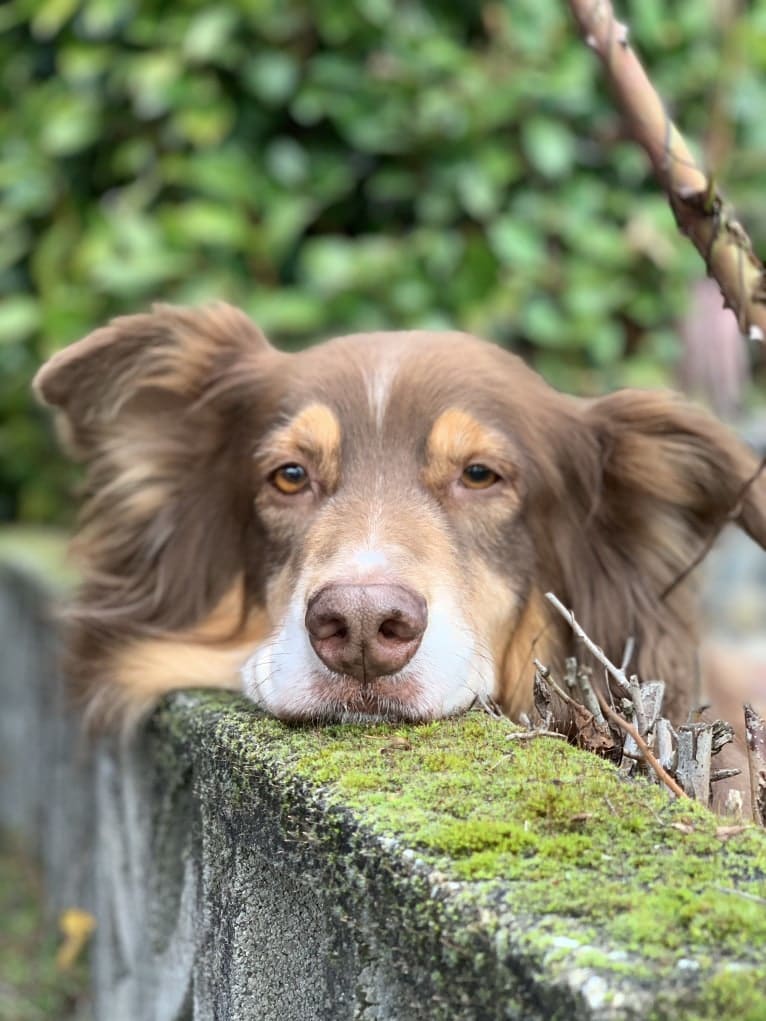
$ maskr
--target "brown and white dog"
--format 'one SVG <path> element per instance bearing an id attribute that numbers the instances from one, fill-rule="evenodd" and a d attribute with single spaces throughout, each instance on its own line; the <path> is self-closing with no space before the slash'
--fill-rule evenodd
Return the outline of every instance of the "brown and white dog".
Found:
<path id="1" fill-rule="evenodd" d="M 151 314 L 120 318 L 53 357 L 39 372 L 35 386 L 43 400 L 59 409 L 69 450 L 88 464 L 87 499 L 77 540 L 84 578 L 69 638 L 69 670 L 92 715 L 103 721 L 139 717 L 163 692 L 191 684 L 239 688 L 272 714 L 287 720 L 430 720 L 492 696 L 511 716 L 530 707 L 534 656 L 556 667 L 573 651 L 573 639 L 542 597 L 552 588 L 612 658 L 619 660 L 628 635 L 637 641 L 633 667 L 645 679 L 663 677 L 671 689 L 669 712 L 677 718 L 695 696 L 697 640 L 691 582 L 672 585 L 729 514 L 761 545 L 766 547 L 766 478 L 742 488 L 757 466 L 753 453 L 711 416 L 670 393 L 623 391 L 592 401 L 558 394 L 514 355 L 457 331 L 378 333 L 341 337 L 295 355 L 276 351 L 243 313 L 222 304 L 201 311 L 158 305 Z"/>

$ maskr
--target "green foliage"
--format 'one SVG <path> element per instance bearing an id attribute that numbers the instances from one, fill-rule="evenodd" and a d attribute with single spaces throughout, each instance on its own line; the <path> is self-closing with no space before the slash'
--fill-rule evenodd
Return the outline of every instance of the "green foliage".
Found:
<path id="1" fill-rule="evenodd" d="M 521 348 L 553 382 L 588 392 L 608 385 L 662 381 L 676 350 L 667 337 L 702 269 L 647 175 L 644 159 L 623 134 L 595 60 L 576 36 L 564 5 L 515 0 L 482 5 L 433 0 L 314 0 L 223 0 L 215 5 L 197 0 L 7 0 L 0 9 L 0 229 L 0 516 L 42 521 L 62 516 L 67 475 L 53 457 L 50 436 L 27 394 L 29 379 L 42 358 L 115 314 L 141 309 L 157 299 L 188 303 L 221 297 L 241 305 L 284 345 L 369 327 L 458 326 Z M 766 221 L 757 195 L 766 146 L 765 5 L 757 2 L 722 40 L 707 0 L 625 2 L 622 6 L 636 41 L 685 130 L 704 139 L 714 100 L 739 155 L 724 169 L 727 188 L 757 240 L 766 241 Z"/>

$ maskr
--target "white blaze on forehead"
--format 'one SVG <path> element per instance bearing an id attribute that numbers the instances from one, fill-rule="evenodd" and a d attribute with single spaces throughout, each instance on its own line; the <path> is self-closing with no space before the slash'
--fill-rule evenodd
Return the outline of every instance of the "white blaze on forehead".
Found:
<path id="1" fill-rule="evenodd" d="M 348 564 L 352 571 L 357 571 L 361 573 L 371 572 L 379 570 L 387 570 L 390 566 L 390 559 L 383 549 L 368 547 L 362 547 L 350 553 L 349 557 L 344 557 L 345 562 Z"/>
<path id="2" fill-rule="evenodd" d="M 363 543 L 344 545 L 336 549 L 330 559 L 304 572 L 295 587 L 295 599 L 307 601 L 311 598 L 312 594 L 325 585 L 335 582 L 364 584 L 373 581 L 388 581 L 395 583 L 401 581 L 396 570 L 396 553 L 376 543 L 367 541 Z"/>
<path id="3" fill-rule="evenodd" d="M 369 405 L 377 427 L 381 430 L 388 401 L 399 364 L 399 358 L 393 351 L 389 351 L 367 370 L 367 377 L 366 381 Z"/>

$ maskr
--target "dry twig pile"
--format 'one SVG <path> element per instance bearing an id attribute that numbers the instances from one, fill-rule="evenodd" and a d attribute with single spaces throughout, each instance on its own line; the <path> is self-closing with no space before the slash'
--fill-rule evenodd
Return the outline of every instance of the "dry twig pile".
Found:
<path id="1" fill-rule="evenodd" d="M 644 772 L 666 786 L 676 797 L 690 797 L 709 807 L 714 784 L 741 774 L 741 769 L 714 768 L 713 758 L 734 738 L 734 728 L 724 720 L 689 722 L 677 728 L 661 713 L 666 684 L 661 680 L 640 681 L 636 674 L 626 674 L 632 653 L 632 641 L 627 643 L 622 665 L 618 668 L 583 629 L 572 612 L 551 592 L 547 597 L 591 655 L 604 667 L 604 684 L 594 681 L 593 671 L 573 658 L 567 659 L 564 679 L 555 679 L 548 666 L 535 659 L 534 716 L 526 721 L 529 730 L 516 735 L 516 739 L 543 735 L 561 737 L 617 763 L 626 776 Z M 751 706 L 744 706 L 753 820 L 766 827 L 766 723 Z M 740 816 L 742 812 L 741 795 L 732 789 L 727 800 L 727 811 Z"/>

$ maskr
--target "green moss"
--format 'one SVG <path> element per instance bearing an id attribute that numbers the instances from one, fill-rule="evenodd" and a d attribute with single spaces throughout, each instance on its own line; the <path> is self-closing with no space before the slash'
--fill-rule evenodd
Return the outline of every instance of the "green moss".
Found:
<path id="1" fill-rule="evenodd" d="M 191 718 L 196 720 L 198 733 L 209 735 L 212 712 L 216 744 L 231 750 L 233 796 L 247 799 L 249 777 L 267 765 L 281 776 L 320 787 L 323 801 L 349 811 L 366 829 L 411 850 L 427 866 L 462 884 L 465 898 L 489 899 L 507 919 L 534 919 L 534 923 L 517 929 L 532 951 L 547 957 L 562 940 L 591 953 L 590 941 L 623 953 L 600 953 L 598 967 L 635 976 L 648 961 L 654 974 L 676 976 L 685 959 L 695 959 L 704 975 L 716 979 L 710 989 L 726 988 L 725 963 L 738 962 L 747 971 L 747 983 L 766 990 L 766 911 L 757 899 L 766 897 L 766 834 L 752 827 L 724 841 L 715 834 L 720 821 L 696 804 L 673 801 L 663 790 L 647 782 L 624 780 L 611 765 L 560 741 L 544 738 L 515 743 L 509 741 L 510 724 L 476 712 L 459 719 L 412 727 L 370 726 L 289 727 L 218 696 L 193 696 L 192 712 L 179 721 L 187 736 Z M 179 726 L 173 711 L 165 714 L 165 726 Z M 759 1001 L 766 1018 L 764 992 Z"/>
<path id="2" fill-rule="evenodd" d="M 764 1007 L 764 988 L 750 983 L 748 978 L 744 978 L 739 968 L 725 971 L 713 977 L 708 985 L 704 1001 L 700 1001 L 700 1010 L 705 1011 L 700 1016 L 700 1021 L 718 1021 L 723 1017 L 736 1018 L 740 1021 L 764 1021 L 766 1014 Z"/>
<path id="3" fill-rule="evenodd" d="M 526 852 L 534 847 L 534 840 L 521 824 L 513 821 L 452 818 L 433 825 L 430 834 L 430 843 L 452 858 L 459 858 L 467 855 L 474 859 L 477 854 L 487 856 L 487 863 L 481 871 L 487 871 L 492 861 L 492 856 L 499 850 L 516 854 Z"/>

